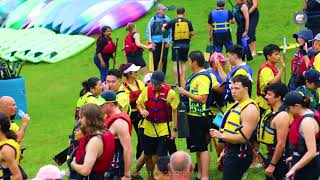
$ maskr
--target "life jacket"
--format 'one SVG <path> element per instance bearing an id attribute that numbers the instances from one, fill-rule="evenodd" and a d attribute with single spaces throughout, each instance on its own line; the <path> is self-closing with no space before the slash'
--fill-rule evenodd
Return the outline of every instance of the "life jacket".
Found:
<path id="1" fill-rule="evenodd" d="M 206 108 L 209 108 L 212 103 L 213 105 L 213 97 L 212 86 L 212 82 L 210 74 L 207 70 L 196 73 L 193 73 L 186 82 L 185 89 L 186 91 L 190 92 L 190 85 L 193 79 L 198 76 L 202 75 L 208 77 L 210 81 L 209 92 L 209 93 L 206 104 Z M 187 112 L 190 112 L 189 97 L 187 96 L 181 96 L 181 101 L 183 101 L 186 106 L 187 110 Z M 200 113 L 199 115 L 201 115 Z"/>
<path id="2" fill-rule="evenodd" d="M 219 107 L 223 106 L 223 96 L 219 95 L 221 94 L 217 94 L 213 92 L 212 91 L 213 95 L 213 102 L 211 103 L 214 103 L 209 105 L 211 105 L 215 104 L 219 106 Z M 207 70 L 209 73 L 214 75 L 219 83 L 220 84 L 224 83 L 223 82 L 222 78 L 220 77 L 219 73 L 210 68 L 207 69 Z"/>
<path id="3" fill-rule="evenodd" d="M 257 96 L 260 96 L 264 94 L 261 94 L 260 80 L 260 76 L 261 72 L 264 68 L 270 68 L 272 71 L 275 77 L 279 72 L 279 70 L 276 66 L 268 64 L 269 63 L 262 63 L 264 64 L 260 65 L 258 72 L 257 87 Z"/>
<path id="4" fill-rule="evenodd" d="M 276 134 L 276 130 L 273 128 L 271 128 L 271 122 L 274 117 L 278 114 L 278 112 L 274 112 L 270 107 L 269 109 L 267 109 L 262 118 L 260 121 L 259 128 L 259 130 L 257 134 L 257 139 L 258 141 L 267 145 L 274 145 L 276 142 L 276 137 L 275 139 Z"/>
<path id="5" fill-rule="evenodd" d="M 101 38 L 105 38 L 106 39 L 106 43 L 103 48 L 102 51 L 103 54 L 107 54 L 111 55 L 115 52 L 116 48 L 116 47 L 113 41 L 112 40 L 112 39 L 109 40 L 104 37 L 103 37 L 100 35 L 99 35 L 96 42 L 98 43 Z"/>
<path id="6" fill-rule="evenodd" d="M 226 84 L 224 89 L 224 93 L 223 98 L 224 96 L 224 101 L 225 105 L 229 102 L 234 102 L 233 98 L 231 94 L 231 89 L 230 84 L 231 86 L 231 80 L 235 73 L 240 69 L 244 69 L 250 77 L 249 78 L 252 82 L 253 78 L 253 73 L 251 67 L 248 65 L 239 65 L 241 66 L 237 66 L 232 69 L 227 76 L 226 80 Z"/>
<path id="7" fill-rule="evenodd" d="M 121 119 L 125 120 L 128 123 L 130 136 L 132 133 L 132 125 L 131 120 L 129 115 L 123 112 L 120 112 L 122 113 L 111 115 L 113 116 L 107 116 L 104 121 L 104 124 L 106 128 L 110 128 L 110 127 L 116 120 L 120 118 Z"/>
<path id="8" fill-rule="evenodd" d="M 85 136 L 80 139 L 77 151 L 76 152 L 75 156 L 77 164 L 83 164 L 86 152 L 86 146 L 90 139 L 95 136 L 99 136 L 102 138 L 103 144 L 103 153 L 97 159 L 94 164 L 92 168 L 91 173 L 95 173 L 99 174 L 102 173 L 107 172 L 111 164 L 115 150 L 115 140 L 113 134 L 109 131 L 105 131 L 103 134 L 99 133 L 94 133 L 92 134 L 86 133 Z"/>
<path id="9" fill-rule="evenodd" d="M 133 36 L 134 36 L 135 32 L 132 32 L 128 34 L 125 38 L 124 46 L 124 50 L 127 56 L 135 53 L 139 51 L 139 49 L 144 50 L 140 48 L 136 45 L 135 40 Z"/>
<path id="10" fill-rule="evenodd" d="M 213 10 L 211 13 L 212 18 L 213 20 L 212 24 L 213 28 L 213 33 L 217 34 L 222 33 L 230 32 L 230 28 L 229 17 L 229 11 L 225 9 L 221 9 L 219 10 Z"/>
<path id="11" fill-rule="evenodd" d="M 190 38 L 190 32 L 188 22 L 182 21 L 182 19 L 180 18 L 178 18 L 178 22 L 175 23 L 174 36 L 174 40 L 189 40 Z"/>
<path id="12" fill-rule="evenodd" d="M 168 37 L 169 35 L 169 31 L 162 32 L 163 23 L 164 24 L 166 24 L 167 23 L 165 14 L 163 17 L 161 17 L 156 15 L 154 16 L 153 17 L 153 21 L 154 19 L 153 24 L 151 30 L 151 35 L 163 35 L 163 37 Z"/>
<path id="13" fill-rule="evenodd" d="M 314 52 L 316 53 L 310 58 L 309 67 L 314 68 L 314 64 L 315 58 L 320 52 L 319 50 L 318 52 Z"/>
<path id="14" fill-rule="evenodd" d="M 307 150 L 306 143 L 305 145 L 305 140 L 299 129 L 300 127 L 300 125 L 304 118 L 308 117 L 312 117 L 313 118 L 317 121 L 319 126 L 320 126 L 320 115 L 319 111 L 314 111 L 314 113 L 310 113 L 295 117 L 293 121 L 290 128 L 289 135 L 288 140 L 289 138 L 289 148 L 295 152 L 297 152 L 301 155 L 303 155 Z M 319 153 L 320 147 L 320 132 L 318 132 L 318 133 L 316 136 L 316 142 L 317 150 Z"/>
<path id="15" fill-rule="evenodd" d="M 241 122 L 240 115 L 243 109 L 247 107 L 250 104 L 254 104 L 257 108 L 259 111 L 259 108 L 255 101 L 251 100 L 253 99 L 248 99 L 241 103 L 237 102 L 228 109 L 224 115 L 223 122 L 222 121 L 221 131 L 225 134 L 240 134 L 238 133 L 240 132 L 235 130 L 241 126 Z"/>
<path id="16" fill-rule="evenodd" d="M 12 147 L 13 149 L 14 147 L 15 153 L 15 162 L 16 160 L 17 164 L 19 164 L 21 153 L 20 146 L 15 140 L 11 139 L 6 139 L 8 140 L 1 141 L 0 144 L 0 150 L 4 145 L 8 145 Z M 0 179 L 4 179 L 6 178 L 10 179 L 9 178 L 12 174 L 10 172 L 9 168 L 4 168 L 0 167 Z"/>
<path id="17" fill-rule="evenodd" d="M 97 98 L 95 97 L 94 96 L 91 92 L 87 92 L 87 93 L 79 98 L 77 102 L 77 106 L 75 107 L 79 108 L 86 104 L 90 103 L 94 103 L 92 102 L 96 101 Z"/>
<path id="18" fill-rule="evenodd" d="M 291 61 L 291 71 L 294 76 L 298 76 L 302 74 L 302 73 L 308 69 L 308 68 L 305 63 L 305 61 L 302 54 L 301 53 L 299 49 L 295 54 L 293 59 Z"/>
<path id="19" fill-rule="evenodd" d="M 311 92 L 305 87 L 307 86 L 300 86 L 295 90 L 300 92 L 305 96 L 309 96 L 310 98 L 310 108 L 311 110 L 315 110 L 318 105 L 319 107 L 319 97 L 317 89 Z"/>
<path id="20" fill-rule="evenodd" d="M 134 91 L 132 90 L 127 82 L 124 82 L 124 87 L 128 89 L 130 92 L 129 99 L 130 97 L 130 105 L 132 109 L 136 109 L 136 102 L 139 97 L 141 93 L 141 90 L 139 84 L 137 80 L 135 80 L 135 83 L 138 89 L 139 90 Z"/>
<path id="21" fill-rule="evenodd" d="M 170 122 L 172 119 L 172 109 L 169 103 L 166 101 L 168 93 L 171 88 L 169 85 L 163 85 L 163 86 L 158 93 L 157 97 L 151 85 L 149 85 L 147 91 L 148 99 L 145 103 L 146 109 L 149 113 L 149 114 L 146 119 L 151 122 L 154 123 L 159 123 Z"/>

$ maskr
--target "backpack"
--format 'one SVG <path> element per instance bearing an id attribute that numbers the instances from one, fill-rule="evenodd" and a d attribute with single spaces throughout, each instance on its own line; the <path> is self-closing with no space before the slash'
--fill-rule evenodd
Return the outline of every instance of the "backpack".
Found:
<path id="1" fill-rule="evenodd" d="M 128 55 L 132 55 L 130 54 L 134 53 L 138 52 L 139 48 L 136 44 L 135 41 L 134 37 L 133 37 L 135 33 L 136 32 L 132 32 L 128 34 L 125 38 L 124 46 L 124 50 L 127 56 Z"/>
<path id="2" fill-rule="evenodd" d="M 174 38 L 174 40 L 189 40 L 190 38 L 190 33 L 189 26 L 187 22 L 183 22 L 182 19 L 178 19 L 178 22 L 175 23 Z"/>

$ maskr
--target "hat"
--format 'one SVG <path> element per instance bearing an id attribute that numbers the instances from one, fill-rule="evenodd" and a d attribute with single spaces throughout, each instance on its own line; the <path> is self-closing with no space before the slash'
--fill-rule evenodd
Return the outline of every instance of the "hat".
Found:
<path id="1" fill-rule="evenodd" d="M 219 61 L 220 62 L 226 62 L 227 60 L 222 53 L 220 53 L 214 52 L 210 57 L 210 61 L 213 62 L 214 62 L 214 57 L 216 53 Z"/>
<path id="2" fill-rule="evenodd" d="M 156 8 L 158 10 L 167 10 L 167 7 L 166 6 L 162 4 L 158 4 Z"/>
<path id="3" fill-rule="evenodd" d="M 293 34 L 293 38 L 298 39 L 296 38 L 300 38 L 299 37 L 304 39 L 306 42 L 312 40 L 313 38 L 313 33 L 312 31 L 308 29 L 303 29 L 305 30 L 298 31 L 297 33 Z"/>
<path id="4" fill-rule="evenodd" d="M 128 63 L 128 65 L 127 63 L 128 67 L 124 69 L 123 73 L 126 74 L 130 72 L 135 72 L 139 70 L 141 66 L 137 66 L 134 64 Z"/>
<path id="5" fill-rule="evenodd" d="M 108 103 L 116 102 L 117 101 L 116 94 L 115 92 L 111 90 L 106 90 L 108 91 L 103 91 L 100 95 L 96 102 L 96 105 L 100 106 L 105 104 Z"/>
<path id="6" fill-rule="evenodd" d="M 151 80 L 150 78 L 151 83 L 156 84 L 160 84 L 164 82 L 165 78 L 165 74 L 161 71 L 156 71 L 152 73 Z"/>
<path id="7" fill-rule="evenodd" d="M 217 6 L 219 7 L 223 7 L 225 4 L 225 0 L 217 0 Z"/>
<path id="8" fill-rule="evenodd" d="M 313 40 L 319 40 L 320 42 L 320 33 L 318 33 L 314 38 Z"/>
<path id="9" fill-rule="evenodd" d="M 296 104 L 304 104 L 305 99 L 304 95 L 297 91 L 291 91 L 287 93 L 283 99 L 283 105 L 287 108 L 288 106 L 292 106 Z"/>
<path id="10" fill-rule="evenodd" d="M 149 73 L 144 76 L 144 81 L 143 79 L 145 85 L 148 81 L 150 81 L 152 74 L 153 73 Z"/>
<path id="11" fill-rule="evenodd" d="M 318 87 L 320 87 L 320 73 L 316 70 L 312 69 L 310 70 L 305 71 L 304 70 L 303 75 L 306 79 L 307 80 L 310 82 L 316 83 L 314 84 Z"/>
<path id="12" fill-rule="evenodd" d="M 41 167 L 38 172 L 36 176 L 35 180 L 39 180 L 56 179 L 62 179 L 62 174 L 60 170 L 57 166 L 51 165 L 46 165 L 42 167 Z"/>

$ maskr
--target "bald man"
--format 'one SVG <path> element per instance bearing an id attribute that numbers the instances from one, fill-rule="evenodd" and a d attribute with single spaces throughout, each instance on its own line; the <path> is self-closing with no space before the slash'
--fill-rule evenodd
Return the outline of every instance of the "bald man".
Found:
<path id="1" fill-rule="evenodd" d="M 26 129 L 27 126 L 30 120 L 30 118 L 28 114 L 27 114 L 23 117 L 22 118 L 22 123 L 20 127 L 15 123 L 12 120 L 16 114 L 17 108 L 15 101 L 12 97 L 8 96 L 4 96 L 0 98 L 0 112 L 2 112 L 6 114 L 11 119 L 10 130 L 14 131 L 17 135 L 17 140 L 19 144 L 22 140 L 24 136 Z"/>
<path id="2" fill-rule="evenodd" d="M 190 176 L 192 172 L 192 163 L 190 155 L 185 152 L 181 151 L 176 151 L 178 152 L 173 153 L 170 158 L 170 162 L 169 166 L 170 168 L 170 172 L 172 176 L 172 179 L 179 180 L 190 180 Z"/>

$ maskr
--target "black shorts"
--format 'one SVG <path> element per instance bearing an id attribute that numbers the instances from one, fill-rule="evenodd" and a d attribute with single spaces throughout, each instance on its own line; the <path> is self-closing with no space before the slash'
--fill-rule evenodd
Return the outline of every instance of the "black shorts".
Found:
<path id="1" fill-rule="evenodd" d="M 133 53 L 129 55 L 125 56 L 127 57 L 127 62 L 130 63 L 135 64 L 137 66 L 145 67 L 146 65 L 144 58 L 143 60 L 143 55 L 142 51 L 138 51 L 137 53 Z"/>
<path id="2" fill-rule="evenodd" d="M 155 137 L 151 137 L 144 135 L 143 134 L 142 143 L 142 144 L 145 156 L 146 155 L 151 155 L 166 156 L 168 151 L 167 148 L 166 144 L 166 140 L 167 136 Z"/>
<path id="3" fill-rule="evenodd" d="M 256 29 L 259 19 L 259 12 L 257 8 L 253 13 L 250 14 L 249 28 L 248 35 L 250 39 L 249 38 L 249 42 L 253 42 L 256 41 Z"/>
<path id="4" fill-rule="evenodd" d="M 190 132 L 190 136 L 191 137 L 187 138 L 187 147 L 190 151 L 191 152 L 200 152 L 207 151 L 208 149 L 208 145 L 210 141 L 209 128 L 209 124 L 207 119 L 205 118 L 207 117 L 200 117 L 192 116 L 188 115 L 188 119 Z"/>
<path id="5" fill-rule="evenodd" d="M 180 61 L 186 62 L 188 59 L 189 48 L 179 48 L 178 51 L 178 56 Z M 172 49 L 172 61 L 176 61 L 177 56 L 176 51 L 173 47 Z"/>

